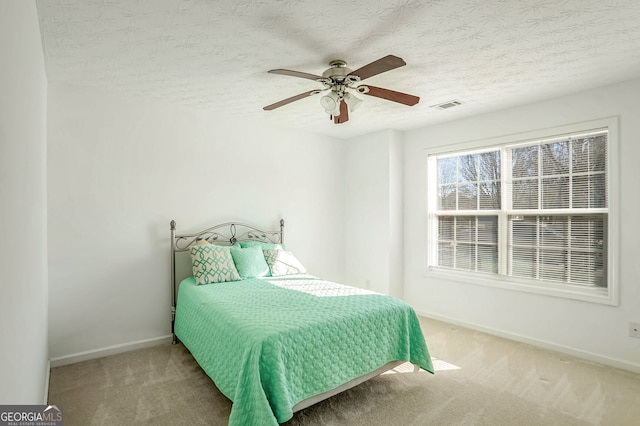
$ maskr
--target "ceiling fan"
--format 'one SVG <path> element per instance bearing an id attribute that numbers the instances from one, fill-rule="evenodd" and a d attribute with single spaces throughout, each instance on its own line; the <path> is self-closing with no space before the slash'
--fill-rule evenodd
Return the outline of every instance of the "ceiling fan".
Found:
<path id="1" fill-rule="evenodd" d="M 410 106 L 416 105 L 419 101 L 419 97 L 387 89 L 359 83 L 365 79 L 405 65 L 407 64 L 403 59 L 389 54 L 354 71 L 346 66 L 346 62 L 342 60 L 334 60 L 329 63 L 330 67 L 322 73 L 322 76 L 284 69 L 275 69 L 267 71 L 270 73 L 291 76 L 313 80 L 323 84 L 324 88 L 308 91 L 264 107 L 263 110 L 272 110 L 304 98 L 321 93 L 327 92 L 320 100 L 321 104 L 335 124 L 340 124 L 349 120 L 349 111 L 353 112 L 358 107 L 362 101 L 356 97 L 353 93 L 363 94 L 380 98 Z"/>

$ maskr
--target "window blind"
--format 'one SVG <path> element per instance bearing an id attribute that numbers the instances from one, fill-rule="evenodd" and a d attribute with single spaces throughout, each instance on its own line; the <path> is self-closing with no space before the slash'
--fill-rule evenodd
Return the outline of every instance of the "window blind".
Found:
<path id="1" fill-rule="evenodd" d="M 492 274 L 505 273 L 509 276 L 581 286 L 607 287 L 608 159 L 608 133 L 607 128 L 581 133 L 487 148 L 474 152 L 452 153 L 436 156 L 437 195 L 433 218 L 437 223 L 436 255 L 433 259 L 437 267 Z M 501 237 L 500 230 L 508 234 Z"/>

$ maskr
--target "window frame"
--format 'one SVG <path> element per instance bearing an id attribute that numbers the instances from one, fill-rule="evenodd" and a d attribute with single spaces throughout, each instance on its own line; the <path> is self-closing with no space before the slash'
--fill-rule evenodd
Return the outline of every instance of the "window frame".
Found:
<path id="1" fill-rule="evenodd" d="M 426 189 L 427 199 L 425 276 L 429 278 L 443 279 L 460 282 L 597 303 L 615 306 L 619 304 L 618 262 L 619 232 L 619 151 L 618 117 L 611 117 L 590 121 L 492 138 L 446 145 L 425 149 L 426 159 Z M 493 149 L 561 138 L 575 134 L 582 134 L 601 129 L 608 129 L 607 146 L 607 177 L 608 209 L 606 225 L 608 234 L 606 255 L 607 287 L 590 287 L 517 277 L 507 276 L 508 238 L 509 229 L 508 218 L 511 210 L 507 198 L 512 195 L 506 189 L 506 184 L 502 181 L 501 202 L 501 210 L 481 210 L 451 211 L 452 215 L 467 216 L 480 216 L 485 215 L 498 216 L 498 274 L 457 270 L 437 267 L 438 220 L 435 221 L 438 198 L 437 155 L 459 155 L 469 152 L 476 153 Z M 504 169 L 511 166 L 505 159 L 501 159 L 501 179 L 507 176 Z M 526 210 L 521 214 L 525 215 L 531 211 Z M 579 210 L 568 214 L 579 214 Z"/>

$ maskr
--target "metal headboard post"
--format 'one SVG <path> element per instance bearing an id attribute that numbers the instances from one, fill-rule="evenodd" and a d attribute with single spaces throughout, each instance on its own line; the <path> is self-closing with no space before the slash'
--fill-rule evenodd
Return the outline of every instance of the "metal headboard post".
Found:
<path id="1" fill-rule="evenodd" d="M 284 244 L 284 219 L 281 219 L 280 222 L 280 243 L 283 244 Z"/>
<path id="2" fill-rule="evenodd" d="M 240 241 L 259 241 L 269 243 L 284 243 L 284 219 L 280 219 L 280 231 L 264 231 L 254 226 L 241 223 L 229 222 L 209 228 L 194 234 L 186 234 L 176 235 L 176 224 L 175 220 L 171 220 L 170 224 L 171 244 L 171 325 L 172 343 L 177 344 L 178 340 L 175 334 L 175 325 L 177 294 L 176 269 L 176 252 L 182 252 L 187 251 L 200 240 L 205 240 L 210 243 L 216 243 L 226 245 L 232 245 Z"/>
<path id="3" fill-rule="evenodd" d="M 174 249 L 175 239 L 175 234 L 176 224 L 175 220 L 170 221 L 171 235 L 171 326 L 172 344 L 178 344 L 174 330 L 176 307 L 176 293 L 175 270 L 175 253 Z"/>

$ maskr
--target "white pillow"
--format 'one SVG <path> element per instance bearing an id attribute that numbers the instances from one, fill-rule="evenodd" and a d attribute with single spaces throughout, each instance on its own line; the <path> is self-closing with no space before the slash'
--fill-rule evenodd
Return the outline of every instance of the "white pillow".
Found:
<path id="1" fill-rule="evenodd" d="M 283 250 L 264 250 L 263 253 L 270 270 L 272 276 L 279 276 L 306 273 L 306 269 L 291 252 Z"/>

